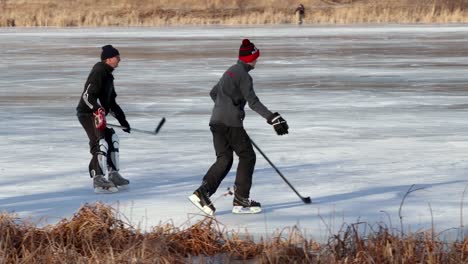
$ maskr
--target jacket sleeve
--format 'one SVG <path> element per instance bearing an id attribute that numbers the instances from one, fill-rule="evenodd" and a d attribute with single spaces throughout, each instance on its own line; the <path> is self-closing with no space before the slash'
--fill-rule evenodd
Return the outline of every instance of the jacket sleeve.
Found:
<path id="1" fill-rule="evenodd" d="M 247 101 L 250 108 L 266 119 L 268 119 L 273 113 L 265 106 L 264 106 L 254 92 L 252 79 L 249 74 L 240 79 L 240 88 L 241 92 L 245 99 Z"/>
<path id="2" fill-rule="evenodd" d="M 109 105 L 111 115 L 112 115 L 118 120 L 120 124 L 125 126 L 126 122 L 126 117 L 123 111 L 116 101 L 116 99 L 117 95 L 115 91 L 116 90 L 112 91 L 110 102 L 110 107 Z"/>
<path id="3" fill-rule="evenodd" d="M 219 87 L 219 82 L 215 85 L 214 85 L 210 92 L 210 96 L 213 101 L 215 102 L 216 100 Z"/>
<path id="4" fill-rule="evenodd" d="M 103 77 L 105 73 L 101 70 L 97 69 L 93 69 L 90 74 L 86 83 L 84 91 L 82 95 L 82 98 L 86 105 L 94 112 L 99 108 L 101 107 L 100 103 L 98 102 L 99 96 L 103 88 Z"/>

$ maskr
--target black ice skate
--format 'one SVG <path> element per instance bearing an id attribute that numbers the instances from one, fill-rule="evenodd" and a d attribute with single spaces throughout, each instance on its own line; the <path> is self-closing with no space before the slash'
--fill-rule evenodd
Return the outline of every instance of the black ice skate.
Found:
<path id="1" fill-rule="evenodd" d="M 109 181 L 105 179 L 103 175 L 95 175 L 93 178 L 94 193 L 113 193 L 118 192 L 118 190 L 114 183 L 110 182 Z"/>
<path id="2" fill-rule="evenodd" d="M 239 197 L 238 195 L 235 195 L 233 202 L 233 206 L 232 213 L 237 214 L 254 214 L 259 213 L 262 211 L 260 203 L 253 200 L 249 200 L 248 198 Z"/>
<path id="3" fill-rule="evenodd" d="M 205 213 L 210 216 L 213 216 L 215 211 L 216 210 L 211 201 L 209 197 L 209 194 L 204 187 L 200 187 L 190 196 L 188 197 L 191 202 L 198 208 Z"/>
<path id="4" fill-rule="evenodd" d="M 123 177 L 121 175 L 118 171 L 114 170 L 109 170 L 109 175 L 108 177 L 110 182 L 111 182 L 117 187 L 123 189 L 127 188 L 129 184 L 130 183 L 128 179 L 126 179 Z"/>

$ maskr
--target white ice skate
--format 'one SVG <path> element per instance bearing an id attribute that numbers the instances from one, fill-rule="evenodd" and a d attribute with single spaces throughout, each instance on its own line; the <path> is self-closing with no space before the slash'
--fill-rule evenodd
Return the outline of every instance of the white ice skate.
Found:
<path id="1" fill-rule="evenodd" d="M 215 211 L 216 210 L 211 201 L 207 193 L 202 190 L 199 188 L 191 195 L 188 198 L 193 204 L 203 212 L 209 216 L 213 216 Z"/>
<path id="2" fill-rule="evenodd" d="M 246 198 L 243 198 L 235 197 L 233 202 L 233 206 L 232 213 L 237 214 L 254 214 L 259 213 L 262 211 L 260 203 L 253 200 L 250 200 Z"/>

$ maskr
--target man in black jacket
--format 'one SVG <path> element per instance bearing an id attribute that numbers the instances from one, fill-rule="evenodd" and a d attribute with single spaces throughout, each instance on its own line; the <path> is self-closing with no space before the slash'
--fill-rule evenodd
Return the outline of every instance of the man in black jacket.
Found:
<path id="1" fill-rule="evenodd" d="M 118 67 L 120 60 L 120 52 L 111 45 L 102 46 L 101 62 L 96 63 L 92 69 L 85 84 L 84 89 L 77 107 L 77 116 L 89 139 L 90 150 L 92 158 L 89 164 L 89 171 L 90 175 L 93 179 L 94 191 L 97 193 L 112 193 L 118 191 L 117 187 L 126 187 L 130 182 L 119 174 L 119 139 L 113 128 L 106 127 L 106 116 L 109 112 L 115 117 L 124 128 L 124 131 L 130 133 L 131 129 L 123 111 L 117 103 L 116 100 L 117 95 L 115 91 L 113 82 L 114 78 L 112 73 L 114 69 Z"/>
<path id="2" fill-rule="evenodd" d="M 305 17 L 305 8 L 303 4 L 299 4 L 297 8 L 295 10 L 296 22 L 299 26 L 300 25 L 302 24 Z"/>
<path id="3" fill-rule="evenodd" d="M 244 39 L 239 50 L 239 60 L 224 73 L 217 84 L 211 89 L 210 96 L 214 102 L 214 106 L 209 124 L 213 137 L 213 142 L 217 158 L 204 177 L 201 186 L 189 198 L 196 206 L 209 215 L 214 215 L 215 208 L 209 197 L 214 194 L 231 168 L 233 161 L 233 151 L 238 155 L 239 161 L 235 183 L 233 206 L 232 213 L 257 213 L 261 211 L 261 204 L 249 199 L 253 173 L 256 160 L 256 156 L 250 139 L 243 126 L 243 122 L 245 115 L 244 107 L 248 103 L 249 107 L 267 120 L 269 124 L 273 126 L 278 135 L 288 134 L 288 126 L 286 122 L 277 112 L 273 113 L 264 106 L 254 92 L 252 79 L 248 72 L 255 67 L 260 52 L 249 39 Z"/>

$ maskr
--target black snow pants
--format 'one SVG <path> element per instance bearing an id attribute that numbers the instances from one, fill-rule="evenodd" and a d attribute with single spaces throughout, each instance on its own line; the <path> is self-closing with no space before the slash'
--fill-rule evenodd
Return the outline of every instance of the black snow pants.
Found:
<path id="1" fill-rule="evenodd" d="M 118 152 L 119 150 L 114 148 L 112 141 L 112 135 L 115 134 L 114 129 L 106 127 L 104 131 L 97 130 L 94 123 L 94 118 L 93 114 L 82 114 L 78 113 L 77 116 L 80 123 L 84 129 L 88 137 L 89 141 L 90 153 L 92 154 L 92 158 L 89 164 L 89 171 L 90 177 L 93 177 L 93 171 L 98 175 L 104 175 L 103 170 L 100 166 L 98 160 L 98 155 L 101 154 L 107 157 L 107 166 L 108 166 L 115 170 L 115 166 L 112 162 L 110 155 L 110 153 L 114 151 Z M 100 149 L 99 142 L 103 137 L 107 143 L 108 148 L 105 153 L 104 150 Z"/>
<path id="2" fill-rule="evenodd" d="M 213 136 L 213 142 L 217 158 L 215 163 L 209 169 L 203 179 L 205 185 L 210 195 L 214 194 L 225 177 L 231 169 L 233 162 L 233 151 L 239 157 L 239 161 L 236 174 L 235 185 L 235 189 L 236 195 L 245 198 L 249 198 L 250 191 L 252 183 L 252 177 L 254 170 L 256 160 L 256 156 L 250 139 L 243 127 L 229 127 L 217 124 L 209 126 Z"/>

